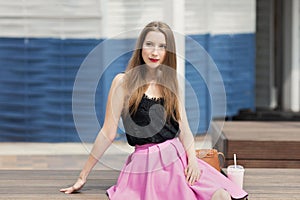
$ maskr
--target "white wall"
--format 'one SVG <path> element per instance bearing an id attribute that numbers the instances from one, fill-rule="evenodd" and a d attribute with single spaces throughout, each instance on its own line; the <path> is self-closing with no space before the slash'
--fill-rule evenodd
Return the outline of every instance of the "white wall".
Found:
<path id="1" fill-rule="evenodd" d="M 299 38 L 300 33 L 299 29 L 300 25 L 300 15 L 299 10 L 300 4 L 299 0 L 286 0 L 284 3 L 284 16 L 285 22 L 284 20 L 285 25 L 284 30 L 285 28 L 284 37 L 284 71 L 283 104 L 283 109 L 298 112 L 300 111 L 300 54 L 300 36 Z"/>
<path id="2" fill-rule="evenodd" d="M 223 34 L 246 33 L 250 33 L 255 32 L 256 2 L 255 0 L 239 1 L 241 0 L 208 0 L 190 0 L 186 2 L 186 33 L 189 34 L 210 33 L 215 34 Z"/>
<path id="3" fill-rule="evenodd" d="M 143 27 L 147 23 L 154 20 L 166 21 L 166 16 L 171 15 L 166 8 L 166 3 L 177 3 L 173 0 L 154 0 L 150 1 L 140 0 L 87 0 L 83 1 L 77 0 L 53 0 L 49 1 L 33 0 L 16 0 L 12 1 L 4 0 L 0 0 L 0 37 L 45 37 L 68 38 L 92 38 L 111 37 L 126 31 Z M 233 33 L 254 32 L 255 28 L 255 0 L 239 1 L 241 0 L 229 0 L 225 1 L 219 0 L 188 0 L 184 1 L 185 7 L 185 34 L 198 34 L 210 32 L 214 34 L 221 33 Z"/>
<path id="4" fill-rule="evenodd" d="M 15 0 L 11 1 L 7 0 L 0 0 L 0 37 L 44 37 L 67 38 L 98 38 L 102 37 L 101 28 L 101 19 L 102 15 L 101 0 L 86 0 L 82 1 L 78 0 L 68 1 L 70 0 L 53 0 L 49 1 L 37 0 Z"/>
<path id="5" fill-rule="evenodd" d="M 292 89 L 291 96 L 291 110 L 296 112 L 300 112 L 300 59 L 300 30 L 300 11 L 299 13 L 300 8 L 300 4 L 299 0 L 293 0 L 292 3 L 292 53 L 291 80 L 291 91 Z"/>
<path id="6" fill-rule="evenodd" d="M 145 25 L 151 21 L 158 20 L 162 21 L 164 18 L 164 1 L 158 0 L 147 1 L 141 0 L 135 1 L 137 0 L 102 0 L 103 4 L 106 8 L 104 18 L 103 17 L 104 23 L 103 27 L 104 31 L 104 38 L 114 37 L 118 37 L 122 38 L 127 36 L 124 32 L 132 31 L 143 28 Z M 128 37 L 133 37 L 129 35 Z"/>

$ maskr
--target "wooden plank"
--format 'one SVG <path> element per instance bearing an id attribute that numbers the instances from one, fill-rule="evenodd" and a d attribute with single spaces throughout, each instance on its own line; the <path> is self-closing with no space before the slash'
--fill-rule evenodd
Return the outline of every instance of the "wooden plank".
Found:
<path id="1" fill-rule="evenodd" d="M 289 142 L 281 141 L 283 142 L 263 141 L 247 141 L 243 140 L 237 141 L 232 141 L 230 137 L 227 137 L 228 142 L 227 147 L 227 158 L 231 159 L 233 158 L 233 154 L 235 153 L 242 159 L 264 159 L 287 160 L 300 160 L 300 142 Z"/>
<path id="2" fill-rule="evenodd" d="M 108 199 L 105 193 L 108 188 L 116 182 L 119 173 L 118 171 L 96 170 L 91 173 L 88 181 L 84 188 L 79 193 L 68 195 L 59 192 L 59 188 L 71 185 L 75 180 L 80 171 L 68 170 L 0 170 L 0 199 L 31 200 L 43 199 L 45 200 L 62 199 L 73 199 L 77 200 L 82 199 L 89 200 L 99 200 Z M 261 200 L 259 199 L 270 200 L 279 200 L 300 199 L 300 169 L 274 169 L 246 168 L 244 184 L 244 188 L 249 194 L 250 199 Z"/>
<path id="3" fill-rule="evenodd" d="M 249 193 L 249 199 L 262 200 L 262 199 L 283 200 L 294 199 L 292 200 L 300 199 L 300 169 L 262 169 L 258 168 L 256 169 L 250 168 L 246 168 L 244 182 L 245 186 L 245 190 Z"/>
<path id="4" fill-rule="evenodd" d="M 266 159 L 262 160 L 253 160 L 245 159 L 247 160 L 242 159 L 238 159 L 238 163 L 243 166 L 247 168 L 270 168 L 271 165 L 273 169 L 274 168 L 296 168 L 300 169 L 300 161 L 298 160 L 270 160 Z M 233 159 L 229 160 L 227 159 L 224 166 L 233 165 Z"/>
<path id="5" fill-rule="evenodd" d="M 63 187 L 71 186 L 74 182 L 78 176 L 79 172 L 80 171 L 66 170 L 2 170 L 0 172 L 0 199 L 108 199 L 105 193 L 108 188 L 116 182 L 117 177 L 119 173 L 118 171 L 112 171 L 97 170 L 93 171 L 90 175 L 89 180 L 82 191 L 76 194 L 68 195 L 59 192 L 59 189 Z"/>
<path id="6" fill-rule="evenodd" d="M 278 167 L 299 168 L 300 166 L 300 122 L 225 122 L 221 135 L 218 139 L 215 146 L 218 150 L 223 152 L 226 158 L 226 167 L 233 158 L 233 154 L 237 154 L 239 160 L 242 160 L 243 165 L 246 167 L 269 167 L 274 168 Z"/>
<path id="7" fill-rule="evenodd" d="M 237 141 L 241 140 L 254 141 L 293 141 L 300 142 L 300 122 L 245 122 L 235 121 L 233 122 L 225 122 L 222 130 L 224 134 L 232 140 L 237 140 Z"/>

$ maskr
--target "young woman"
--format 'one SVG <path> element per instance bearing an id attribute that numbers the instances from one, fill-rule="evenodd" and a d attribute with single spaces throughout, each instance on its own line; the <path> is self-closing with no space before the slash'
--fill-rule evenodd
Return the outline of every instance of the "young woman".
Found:
<path id="1" fill-rule="evenodd" d="M 122 117 L 128 143 L 135 147 L 135 151 L 129 156 L 119 176 L 117 184 L 107 189 L 107 194 L 111 200 L 125 199 L 136 200 L 186 200 L 206 200 L 210 199 L 217 200 L 241 199 L 247 197 L 247 193 L 236 185 L 215 169 L 201 160 L 196 158 L 194 146 L 194 139 L 190 129 L 184 107 L 181 103 L 179 96 L 176 68 L 176 51 L 173 33 L 169 26 L 162 22 L 150 22 L 142 31 L 137 41 L 136 48 L 130 60 L 125 73 L 118 74 L 114 79 L 109 93 L 104 124 L 97 137 L 90 155 L 75 184 L 71 187 L 61 189 L 60 192 L 71 193 L 81 189 L 86 182 L 91 170 L 115 138 L 118 125 L 119 118 Z"/>

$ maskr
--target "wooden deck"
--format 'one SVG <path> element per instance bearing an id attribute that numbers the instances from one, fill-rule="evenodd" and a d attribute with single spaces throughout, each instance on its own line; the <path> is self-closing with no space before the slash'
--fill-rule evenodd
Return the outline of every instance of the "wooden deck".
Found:
<path id="1" fill-rule="evenodd" d="M 223 129 L 223 133 L 217 144 L 225 154 L 227 159 L 227 165 L 232 163 L 233 153 L 237 153 L 239 163 L 245 166 L 246 170 L 245 175 L 244 188 L 249 194 L 249 200 L 300 200 L 300 122 L 226 122 Z M 71 200 L 77 200 L 81 199 L 88 200 L 106 200 L 108 199 L 105 193 L 108 188 L 116 183 L 120 171 L 114 171 L 100 163 L 96 166 L 94 171 L 92 172 L 86 185 L 79 193 L 68 195 L 59 192 L 60 188 L 70 186 L 76 179 L 83 164 L 88 156 L 84 155 L 66 155 L 62 154 L 58 155 L 8 154 L 3 153 L 0 156 L 0 200 Z M 119 163 L 124 163 L 119 156 L 109 156 L 111 162 L 116 161 Z M 60 150 L 64 151 L 65 147 Z M 16 144 L 11 144 L 15 147 Z"/>
<path id="2" fill-rule="evenodd" d="M 237 154 L 239 163 L 248 168 L 300 168 L 300 122 L 250 122 L 237 121 L 233 122 L 225 122 L 224 126 L 222 130 L 222 134 L 215 147 L 216 148 L 224 153 L 226 158 L 226 166 L 233 163 L 233 153 Z"/>
<path id="3" fill-rule="evenodd" d="M 67 186 L 73 183 L 80 171 L 68 170 L 0 170 L 0 199 L 6 200 L 10 199 L 19 200 L 55 200 L 77 200 L 81 199 L 88 200 L 107 200 L 105 192 L 109 187 L 115 183 L 119 173 L 118 171 L 106 170 L 96 170 L 92 172 L 87 183 L 81 192 L 75 194 L 67 195 L 59 192 L 59 188 Z M 246 169 L 244 185 L 244 189 L 249 193 L 249 199 L 254 200 L 300 200 L 300 169 L 266 169 L 252 168 L 250 169 Z"/>

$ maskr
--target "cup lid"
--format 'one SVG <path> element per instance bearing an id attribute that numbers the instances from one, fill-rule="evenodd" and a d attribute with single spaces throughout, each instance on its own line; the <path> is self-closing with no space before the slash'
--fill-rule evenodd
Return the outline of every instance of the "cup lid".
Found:
<path id="1" fill-rule="evenodd" d="M 244 167 L 240 165 L 235 165 L 237 166 L 233 165 L 229 165 L 227 168 L 227 170 L 235 170 L 244 171 Z"/>

